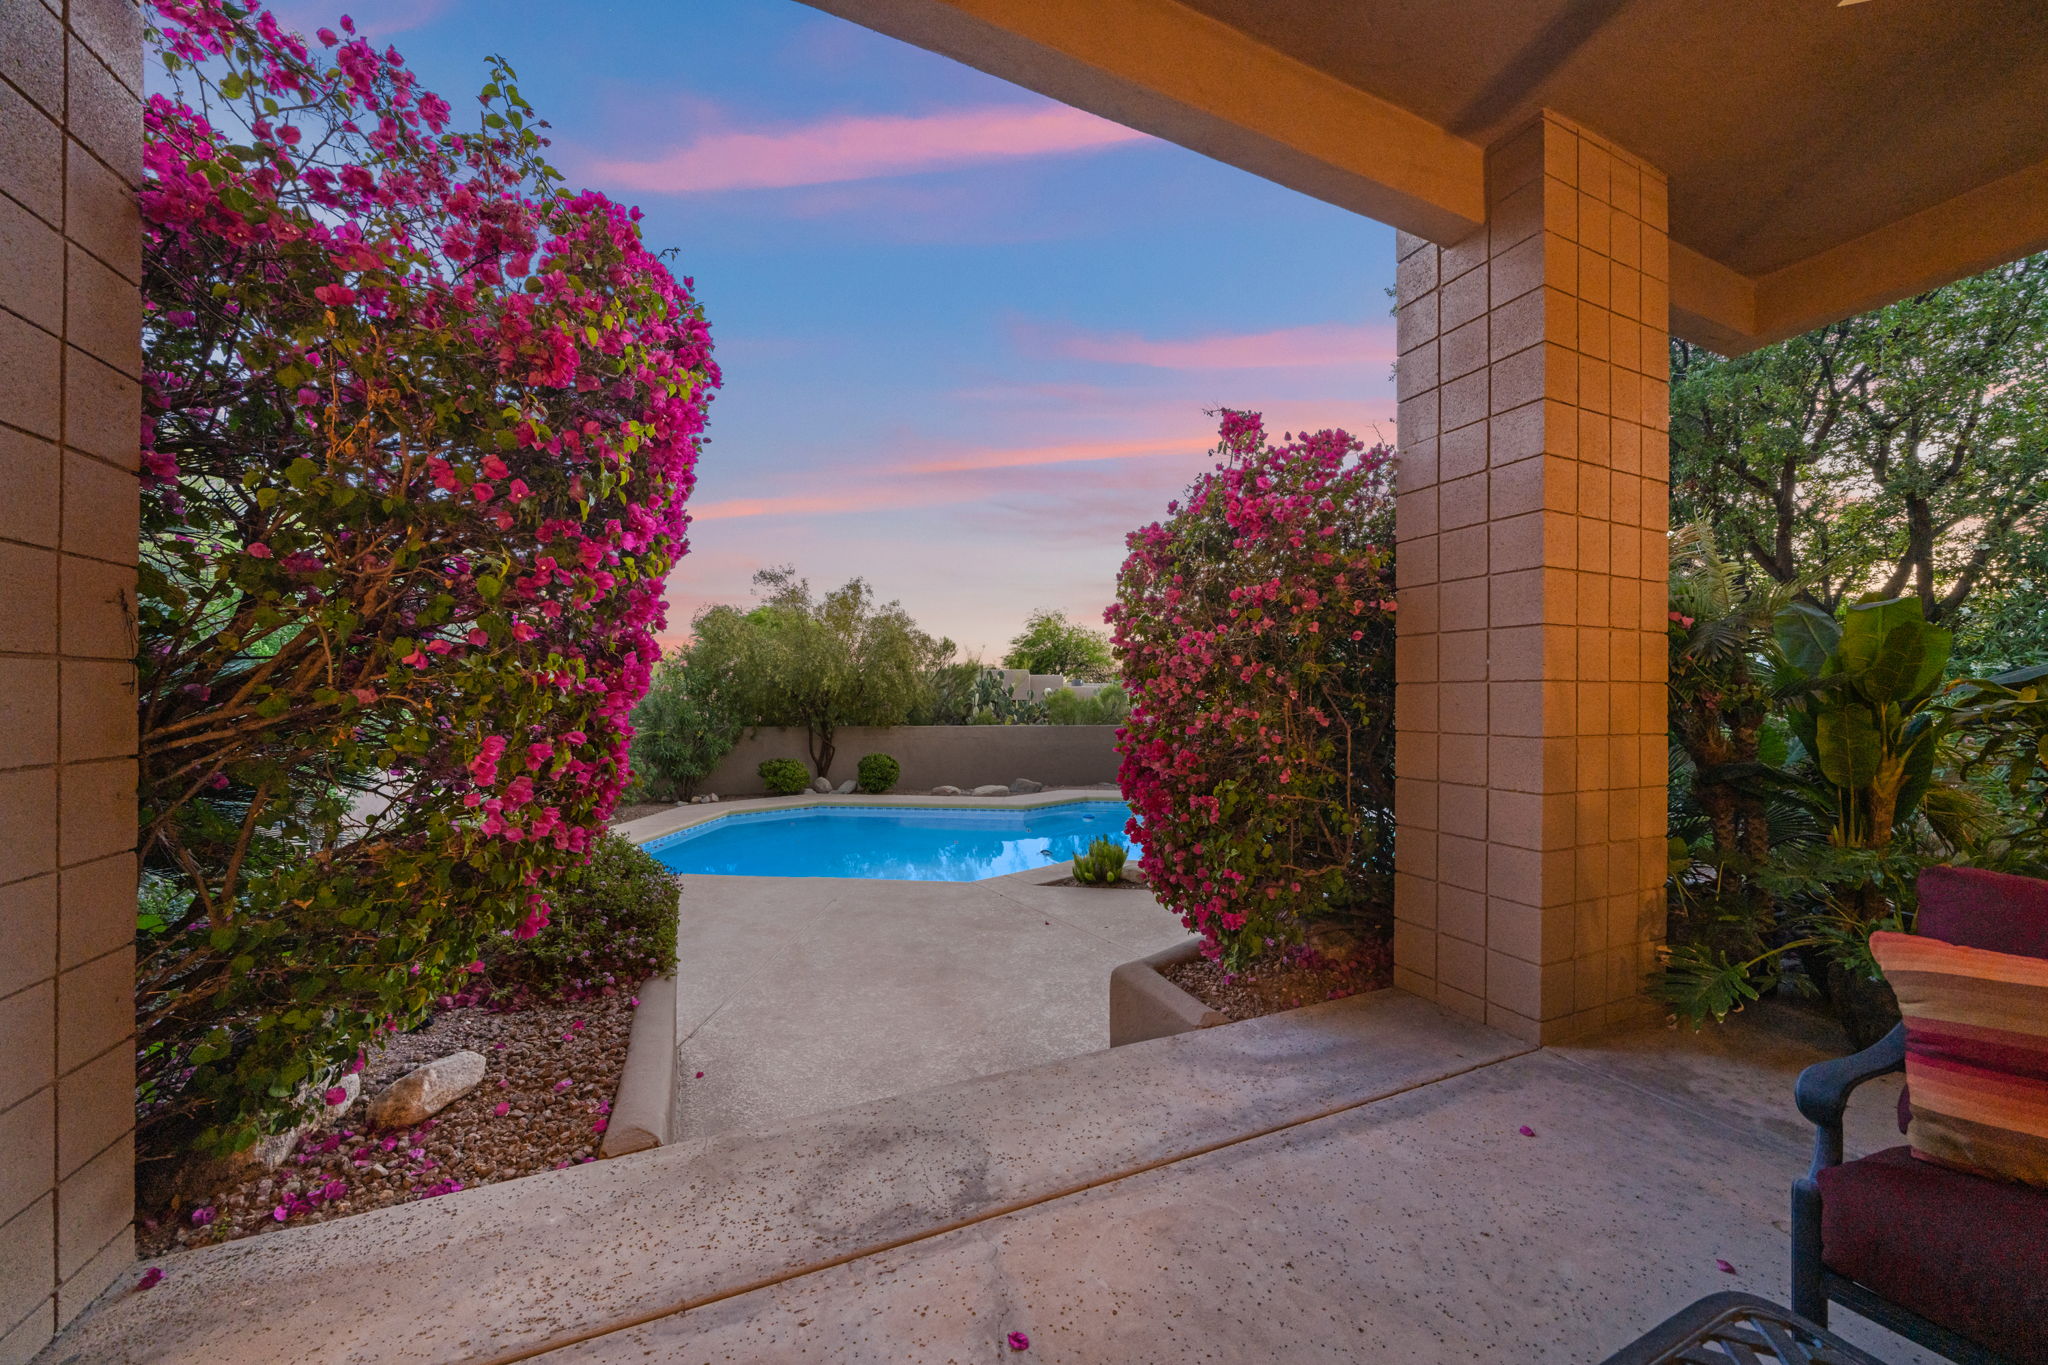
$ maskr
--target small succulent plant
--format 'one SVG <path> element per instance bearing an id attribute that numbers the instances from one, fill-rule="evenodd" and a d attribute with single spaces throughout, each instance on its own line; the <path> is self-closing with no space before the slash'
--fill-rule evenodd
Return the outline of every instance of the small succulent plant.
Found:
<path id="1" fill-rule="evenodd" d="M 1077 882 L 1087 885 L 1111 885 L 1121 880 L 1128 850 L 1108 837 L 1097 837 L 1088 846 L 1085 852 L 1075 855 L 1072 862 L 1073 876 Z"/>

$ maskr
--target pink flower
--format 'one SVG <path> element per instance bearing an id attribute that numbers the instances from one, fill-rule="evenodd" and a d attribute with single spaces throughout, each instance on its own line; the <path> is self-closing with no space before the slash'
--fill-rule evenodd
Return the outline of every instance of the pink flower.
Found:
<path id="1" fill-rule="evenodd" d="M 592 1132 L 602 1134 L 607 1130 L 608 1124 L 608 1120 L 604 1118 L 599 1118 L 592 1124 Z"/>
<path id="2" fill-rule="evenodd" d="M 208 1225 L 216 1219 L 216 1210 L 211 1206 L 201 1206 L 193 1209 L 190 1215 L 190 1220 L 193 1225 L 202 1227 Z"/>
<path id="3" fill-rule="evenodd" d="M 323 1097 L 326 1105 L 330 1107 L 340 1106 L 349 1099 L 348 1091 L 343 1086 L 334 1086 L 326 1090 Z"/>
<path id="4" fill-rule="evenodd" d="M 247 552 L 251 557 L 261 559 L 269 559 L 273 557 L 273 552 L 267 544 L 261 541 L 252 543 L 247 546 Z"/>
<path id="5" fill-rule="evenodd" d="M 573 1083 L 570 1079 L 564 1078 L 557 1083 L 554 1089 L 559 1093 L 570 1089 Z"/>
<path id="6" fill-rule="evenodd" d="M 135 1291 L 145 1291 L 153 1288 L 165 1278 L 165 1273 L 161 1268 L 153 1266 L 144 1271 L 134 1286 Z"/>
<path id="7" fill-rule="evenodd" d="M 501 1102 L 494 1107 L 493 1112 L 496 1117 L 506 1117 L 510 1112 L 510 1107 L 509 1102 Z"/>
<path id="8" fill-rule="evenodd" d="M 345 306 L 356 301 L 357 295 L 353 288 L 340 284 L 327 284 L 315 287 L 314 295 L 317 300 L 331 307 Z"/>
<path id="9" fill-rule="evenodd" d="M 1029 1348 L 1030 1340 L 1026 1334 L 1020 1331 L 1011 1331 L 1006 1338 L 1008 1348 L 1014 1352 L 1023 1352 Z"/>
<path id="10" fill-rule="evenodd" d="M 702 1079 L 706 1073 L 700 1070 L 695 1073 L 695 1078 Z"/>

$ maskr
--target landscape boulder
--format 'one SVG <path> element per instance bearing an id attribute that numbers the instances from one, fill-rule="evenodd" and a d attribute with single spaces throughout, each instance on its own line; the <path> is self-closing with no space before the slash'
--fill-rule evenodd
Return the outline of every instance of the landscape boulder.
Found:
<path id="1" fill-rule="evenodd" d="M 308 1087 L 301 1087 L 297 1097 L 302 1110 L 310 1111 L 306 1120 L 285 1132 L 263 1136 L 247 1151 L 245 1159 L 260 1164 L 265 1170 L 276 1170 L 290 1157 L 302 1137 L 313 1130 L 335 1122 L 354 1104 L 360 1093 L 361 1080 L 359 1075 L 352 1073 L 343 1077 L 333 1088 L 343 1092 L 333 1103 L 327 1102 L 325 1090 L 317 1094 Z"/>
<path id="2" fill-rule="evenodd" d="M 979 797 L 1006 796 L 1011 794 L 1011 788 L 1001 784 L 988 784 L 974 788 L 972 795 Z"/>
<path id="3" fill-rule="evenodd" d="M 1029 794 L 1042 792 L 1046 789 L 1043 783 L 1026 778 L 1020 778 L 1012 782 L 1009 787 L 1009 791 L 1014 794 Z"/>
<path id="4" fill-rule="evenodd" d="M 833 789 L 829 779 L 821 776 L 815 779 L 812 785 L 812 791 L 821 794 L 829 794 Z"/>
<path id="5" fill-rule="evenodd" d="M 931 789 L 930 794 L 936 796 L 959 796 L 964 794 L 960 787 L 951 785 L 941 785 Z"/>
<path id="6" fill-rule="evenodd" d="M 856 788 L 856 784 L 855 780 L 850 779 L 840 784 L 836 789 L 836 793 L 841 795 L 852 794 Z"/>
<path id="7" fill-rule="evenodd" d="M 373 1129 L 392 1129 L 415 1126 L 476 1087 L 484 1079 L 487 1063 L 483 1055 L 464 1049 L 419 1066 L 386 1087 L 370 1101 L 368 1116 Z"/>

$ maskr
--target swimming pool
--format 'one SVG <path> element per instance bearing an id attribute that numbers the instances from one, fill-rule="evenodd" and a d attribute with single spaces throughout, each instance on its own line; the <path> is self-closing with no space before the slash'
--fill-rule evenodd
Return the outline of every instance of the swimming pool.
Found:
<path id="1" fill-rule="evenodd" d="M 1130 812 L 1124 802 L 1087 800 L 1028 808 L 990 809 L 834 805 L 735 813 L 649 841 L 643 847 L 671 871 L 703 874 L 966 882 L 1052 865 L 1071 858 L 1095 838 L 1106 836 L 1129 848 L 1124 826 Z"/>

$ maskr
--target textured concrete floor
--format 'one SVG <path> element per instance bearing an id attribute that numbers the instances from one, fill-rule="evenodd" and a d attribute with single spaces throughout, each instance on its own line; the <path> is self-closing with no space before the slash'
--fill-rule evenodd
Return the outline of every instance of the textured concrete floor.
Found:
<path id="1" fill-rule="evenodd" d="M 1051 1362 L 1595 1362 L 1694 1298 L 1733 1287 L 1786 1299 L 1785 1187 L 1804 1161 L 1809 1132 L 1790 1109 L 1790 1078 L 1820 1054 L 1799 1018 L 1781 1014 L 1772 1030 L 1747 1025 L 1705 1040 L 1657 1033 L 1517 1056 L 1365 1105 L 544 1355 L 547 1365 L 643 1365 L 647 1362 L 892 1361 L 1001 1361 L 1006 1333 L 1026 1332 L 1031 1360 Z M 1896 1077 L 1858 1100 L 1852 1150 L 1895 1144 Z M 1935 1358 L 1842 1311 L 1836 1329 L 1893 1365 L 1933 1365 Z"/>
<path id="2" fill-rule="evenodd" d="M 51 1349 L 47 1362 L 341 1365 L 433 1365 L 538 1360 L 554 1365 L 701 1365 L 705 1362 L 1335 1362 L 1594 1362 L 1692 1298 L 1727 1287 L 1786 1297 L 1786 1186 L 1806 1162 L 1808 1134 L 1790 1106 L 1791 1077 L 1840 1041 L 1792 1011 L 1762 1010 L 1706 1036 L 1648 1030 L 1581 1046 L 1536 1050 L 1393 991 L 888 1098 L 836 1111 L 178 1256 L 147 1295 L 120 1287 Z M 1850 1112 L 1851 1152 L 1895 1144 L 1896 1077 L 1868 1086 Z M 1929 1358 L 1843 1312 L 1837 1326 L 1892 1365 L 1929 1365 Z M 1029 1334 L 1028 1354 L 1004 1350 L 1010 1331 Z"/>
<path id="3" fill-rule="evenodd" d="M 679 946 L 677 1140 L 688 1140 L 735 1128 L 759 1128 L 805 1114 L 1052 1061 L 1107 1047 L 1107 982 L 1113 967 L 1184 939 L 1187 931 L 1145 891 L 1046 886 L 1065 871 L 1060 866 L 973 883 L 704 876 L 685 877 Z"/>

